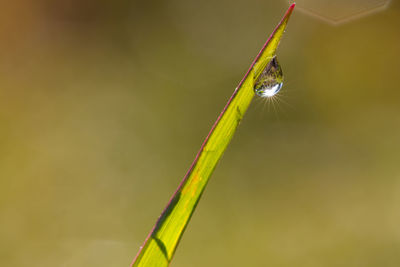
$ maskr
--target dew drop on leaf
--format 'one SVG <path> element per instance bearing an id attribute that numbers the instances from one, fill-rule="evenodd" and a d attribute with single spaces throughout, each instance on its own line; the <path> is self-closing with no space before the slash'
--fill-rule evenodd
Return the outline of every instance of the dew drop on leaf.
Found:
<path id="1" fill-rule="evenodd" d="M 254 84 L 254 91 L 258 96 L 263 97 L 271 97 L 278 93 L 281 88 L 282 88 L 283 84 L 283 75 L 281 67 L 278 62 L 275 55 L 267 65 Z"/>

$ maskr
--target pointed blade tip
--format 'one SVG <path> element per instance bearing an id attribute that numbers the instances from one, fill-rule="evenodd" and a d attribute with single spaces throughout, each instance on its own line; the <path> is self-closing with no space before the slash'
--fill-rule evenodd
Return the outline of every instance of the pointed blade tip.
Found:
<path id="1" fill-rule="evenodd" d="M 296 5 L 296 4 L 294 1 L 289 7 L 284 17 L 288 19 L 290 16 L 292 12 Z"/>

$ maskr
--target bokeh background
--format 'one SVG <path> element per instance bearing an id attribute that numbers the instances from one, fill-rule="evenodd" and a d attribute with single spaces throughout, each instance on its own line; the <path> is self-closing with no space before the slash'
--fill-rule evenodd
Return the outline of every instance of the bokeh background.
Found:
<path id="1" fill-rule="evenodd" d="M 21 0 L 4 2 L 0 18 L 0 265 L 9 267 L 86 266 L 128 266 L 169 198 L 186 172 L 209 129 L 261 47 L 289 5 L 287 1 L 248 0 L 244 1 L 210 0 L 133 1 Z M 301 11 L 307 0 L 294 12 L 278 52 L 278 57 L 285 75 L 285 85 L 274 102 L 255 98 L 238 131 L 216 170 L 184 235 L 171 266 L 400 266 L 400 59 L 400 0 L 393 0 L 386 9 L 336 26 Z"/>

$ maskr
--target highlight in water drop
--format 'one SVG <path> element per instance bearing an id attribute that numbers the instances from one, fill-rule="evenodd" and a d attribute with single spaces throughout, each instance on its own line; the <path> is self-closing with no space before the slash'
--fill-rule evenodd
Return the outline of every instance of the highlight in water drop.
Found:
<path id="1" fill-rule="evenodd" d="M 261 97 L 271 97 L 279 92 L 283 85 L 283 73 L 275 55 L 267 65 L 254 84 L 254 90 L 257 95 Z"/>

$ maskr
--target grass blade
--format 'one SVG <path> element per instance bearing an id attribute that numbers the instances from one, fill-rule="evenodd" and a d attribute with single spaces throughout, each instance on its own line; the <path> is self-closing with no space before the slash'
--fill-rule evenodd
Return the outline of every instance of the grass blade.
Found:
<path id="1" fill-rule="evenodd" d="M 186 175 L 159 218 L 133 262 L 132 267 L 140 266 L 145 267 L 159 267 L 168 266 L 173 256 L 180 239 L 189 221 L 205 187 L 214 169 L 234 134 L 254 95 L 253 88 L 254 82 L 259 76 L 265 67 L 275 54 L 277 48 L 295 4 L 292 4 L 253 62 L 250 68 L 235 90 L 233 94 L 219 116 L 202 145 L 200 150 Z"/>

